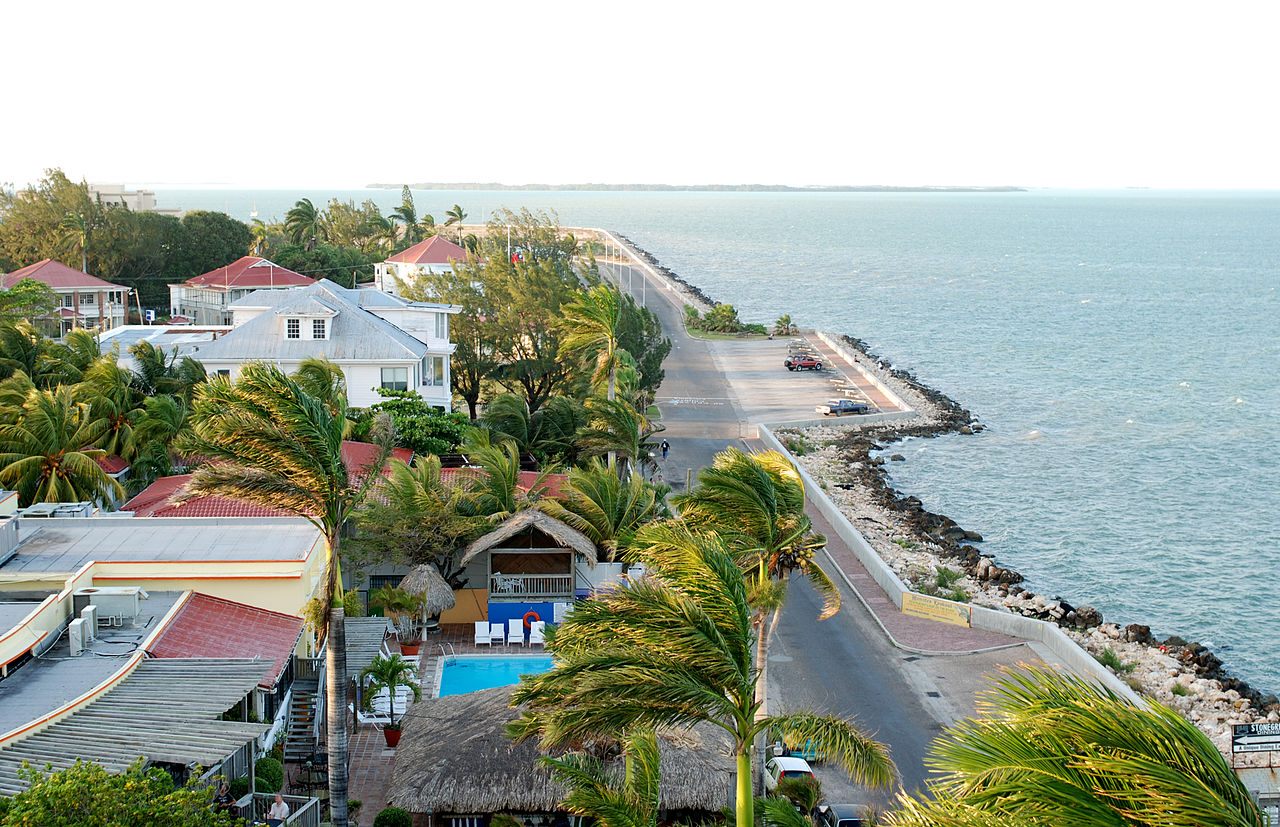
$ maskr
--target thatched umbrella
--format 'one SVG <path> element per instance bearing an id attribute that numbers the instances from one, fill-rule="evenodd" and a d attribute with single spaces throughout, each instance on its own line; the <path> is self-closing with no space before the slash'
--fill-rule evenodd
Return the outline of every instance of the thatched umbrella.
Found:
<path id="1" fill-rule="evenodd" d="M 456 603 L 454 591 L 439 573 L 433 565 L 425 564 L 414 567 L 401 581 L 398 587 L 412 594 L 424 596 L 423 607 L 423 621 L 426 622 L 437 617 L 445 611 L 454 607 Z"/>

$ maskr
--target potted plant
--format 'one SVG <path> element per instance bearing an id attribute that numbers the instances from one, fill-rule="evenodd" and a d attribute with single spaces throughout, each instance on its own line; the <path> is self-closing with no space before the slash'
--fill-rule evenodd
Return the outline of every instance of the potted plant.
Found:
<path id="1" fill-rule="evenodd" d="M 401 650 L 405 655 L 417 655 L 419 650 L 420 636 L 417 627 L 416 618 L 419 612 L 420 602 L 419 597 L 401 588 L 388 585 L 374 591 L 369 596 L 369 603 L 380 607 L 396 628 L 400 640 Z"/>
<path id="2" fill-rule="evenodd" d="M 389 698 L 389 723 L 384 726 L 384 737 L 388 747 L 396 747 L 400 739 L 400 726 L 396 713 L 396 701 L 397 689 L 402 686 L 409 687 L 416 701 L 421 698 L 421 691 L 415 680 L 417 668 L 397 654 L 388 657 L 378 656 L 361 673 L 361 682 L 368 680 L 364 703 L 366 709 L 371 708 L 374 696 L 383 689 L 387 691 Z"/>

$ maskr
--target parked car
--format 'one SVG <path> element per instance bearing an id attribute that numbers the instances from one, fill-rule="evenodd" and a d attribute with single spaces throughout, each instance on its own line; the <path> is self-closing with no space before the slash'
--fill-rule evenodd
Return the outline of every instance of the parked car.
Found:
<path id="1" fill-rule="evenodd" d="M 814 819 L 816 827 L 865 827 L 868 822 L 864 819 L 856 815 L 858 810 L 854 805 L 846 803 L 824 803 L 815 810 Z"/>
<path id="2" fill-rule="evenodd" d="M 787 357 L 784 361 L 784 365 L 789 371 L 800 370 L 822 370 L 822 363 L 817 357 L 807 354 L 799 354 Z"/>
<path id="3" fill-rule="evenodd" d="M 840 399 L 836 400 L 829 400 L 824 404 L 815 407 L 815 412 L 827 416 L 838 416 L 846 414 L 866 414 L 869 410 L 869 405 L 849 399 Z"/>
<path id="4" fill-rule="evenodd" d="M 777 788 L 779 780 L 785 778 L 815 777 L 810 765 L 803 759 L 794 757 L 781 756 L 768 759 L 765 764 L 764 783 L 766 792 L 772 792 Z"/>

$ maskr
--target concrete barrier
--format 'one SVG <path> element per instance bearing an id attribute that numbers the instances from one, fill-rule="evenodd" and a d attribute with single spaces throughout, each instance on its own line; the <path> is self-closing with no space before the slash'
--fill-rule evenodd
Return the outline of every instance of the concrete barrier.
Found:
<path id="1" fill-rule="evenodd" d="M 872 384 L 876 386 L 881 392 L 901 410 L 906 411 L 912 411 L 911 406 L 907 405 L 901 398 L 877 376 L 862 365 L 860 361 L 849 346 L 842 341 L 838 337 L 821 330 L 816 330 L 815 334 Z"/>
<path id="2" fill-rule="evenodd" d="M 1090 677 L 1119 696 L 1133 703 L 1139 703 L 1139 697 L 1128 685 L 1107 669 L 1055 624 L 1006 611 L 969 604 L 972 627 L 1040 643 L 1062 665 L 1079 675 Z M 901 610 L 903 593 L 910 590 L 887 563 L 853 525 L 828 495 L 777 438 L 768 425 L 759 424 L 758 437 L 767 446 L 788 456 L 796 467 L 805 486 L 809 501 L 833 527 L 836 533 L 850 548 L 875 581 Z"/>

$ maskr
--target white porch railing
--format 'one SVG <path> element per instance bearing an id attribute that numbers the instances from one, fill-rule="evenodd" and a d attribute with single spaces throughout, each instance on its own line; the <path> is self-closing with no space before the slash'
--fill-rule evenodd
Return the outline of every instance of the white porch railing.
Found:
<path id="1" fill-rule="evenodd" d="M 571 597 L 574 593 L 573 575 L 568 573 L 562 574 L 509 574 L 493 573 L 490 578 L 490 596 L 495 597 Z"/>

